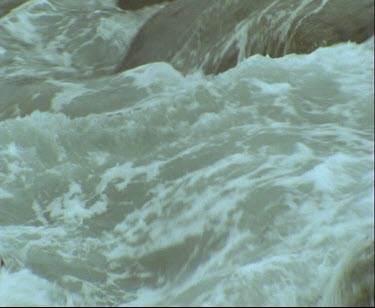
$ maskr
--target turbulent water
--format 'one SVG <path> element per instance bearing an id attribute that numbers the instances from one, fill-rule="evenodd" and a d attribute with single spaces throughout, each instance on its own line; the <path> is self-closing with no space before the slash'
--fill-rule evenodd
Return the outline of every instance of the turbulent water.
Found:
<path id="1" fill-rule="evenodd" d="M 288 306 L 339 305 L 346 302 L 346 284 L 365 287 L 351 288 L 355 298 L 373 288 L 374 194 L 374 61 L 373 38 L 362 44 L 346 43 L 319 49 L 308 55 L 290 55 L 276 59 L 254 55 L 232 69 L 217 76 L 205 76 L 199 73 L 184 76 L 167 63 L 153 63 L 117 74 L 112 73 L 140 25 L 161 6 L 126 12 L 116 8 L 113 1 L 36 0 L 25 4 L 0 20 L 0 253 L 7 266 L 0 272 L 0 306 L 24 305 L 203 306 Z"/>

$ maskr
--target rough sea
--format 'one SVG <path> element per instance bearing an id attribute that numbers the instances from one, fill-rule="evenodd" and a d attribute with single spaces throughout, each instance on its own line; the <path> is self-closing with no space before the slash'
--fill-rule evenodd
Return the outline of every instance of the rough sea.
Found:
<path id="1" fill-rule="evenodd" d="M 153 63 L 120 73 L 113 73 L 141 24 L 162 5 L 125 13 L 109 0 L 31 0 L 0 19 L 0 253 L 7 266 L 0 269 L 0 306 L 314 306 L 345 304 L 346 285 L 365 286 L 351 289 L 355 297 L 373 286 L 374 206 L 374 38 L 360 44 L 349 42 L 319 49 L 308 55 L 291 54 L 277 59 L 255 54 L 224 73 L 206 76 L 198 72 L 184 76 L 167 63 Z"/>

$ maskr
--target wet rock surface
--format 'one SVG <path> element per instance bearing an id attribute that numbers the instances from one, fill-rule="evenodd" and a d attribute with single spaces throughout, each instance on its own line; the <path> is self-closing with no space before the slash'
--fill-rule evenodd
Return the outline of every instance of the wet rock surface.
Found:
<path id="1" fill-rule="evenodd" d="M 174 67 L 184 73 L 190 73 L 200 68 L 205 74 L 217 74 L 235 66 L 238 62 L 254 54 L 261 54 L 273 57 L 280 57 L 290 53 L 309 53 L 320 47 L 346 41 L 362 42 L 371 36 L 374 32 L 374 2 L 370 0 L 363 0 L 317 1 L 303 2 L 295 0 L 290 1 L 258 0 L 249 1 L 233 0 L 228 1 L 224 0 L 177 0 L 170 3 L 147 21 L 135 37 L 130 48 L 116 71 L 127 70 L 148 63 L 162 61 L 171 63 Z"/>

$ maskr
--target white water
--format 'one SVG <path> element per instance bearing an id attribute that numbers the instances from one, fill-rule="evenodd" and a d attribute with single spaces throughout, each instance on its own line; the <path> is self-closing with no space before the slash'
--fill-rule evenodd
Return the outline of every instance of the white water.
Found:
<path id="1" fill-rule="evenodd" d="M 320 49 L 309 55 L 289 55 L 278 60 L 255 55 L 219 76 L 182 75 L 167 63 L 154 63 L 115 75 L 111 73 L 143 20 L 158 8 L 147 8 L 139 12 L 122 12 L 110 1 L 71 1 L 43 0 L 24 5 L 0 21 L 0 252 L 8 267 L 0 272 L 0 306 L 43 305 L 185 306 L 255 306 L 287 306 L 340 305 L 348 294 L 340 291 L 348 280 L 371 285 L 366 271 L 373 261 L 374 224 L 374 106 L 374 61 L 373 38 L 362 44 L 347 43 Z"/>

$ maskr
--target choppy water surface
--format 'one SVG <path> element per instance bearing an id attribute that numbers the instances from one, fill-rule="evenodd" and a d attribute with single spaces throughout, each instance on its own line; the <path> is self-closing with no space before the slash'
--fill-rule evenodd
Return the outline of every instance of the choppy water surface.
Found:
<path id="1" fill-rule="evenodd" d="M 184 76 L 167 63 L 154 63 L 115 75 L 112 72 L 137 29 L 158 7 L 144 9 L 138 12 L 123 12 L 110 1 L 74 1 L 31 1 L 0 20 L 0 252 L 8 266 L 0 273 L 0 305 L 118 305 L 268 306 L 340 304 L 343 281 L 367 281 L 369 264 L 373 264 L 374 192 L 374 73 L 373 38 L 362 44 L 347 43 L 320 49 L 309 55 L 290 55 L 277 59 L 260 56 L 251 57 L 232 69 L 217 76 L 204 76 L 199 73 Z"/>

